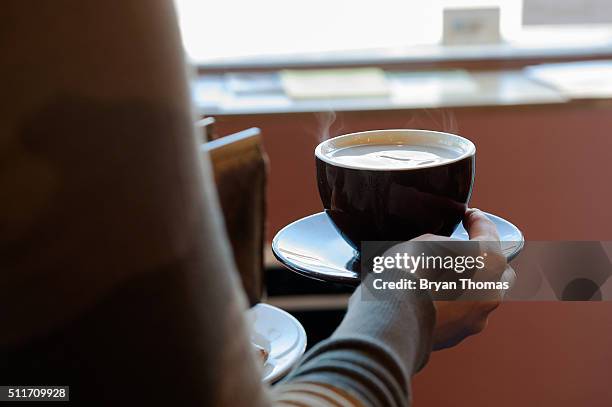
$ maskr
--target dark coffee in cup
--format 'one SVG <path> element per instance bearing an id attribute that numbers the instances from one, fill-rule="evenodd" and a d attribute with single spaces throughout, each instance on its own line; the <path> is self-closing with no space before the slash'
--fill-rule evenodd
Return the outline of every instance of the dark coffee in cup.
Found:
<path id="1" fill-rule="evenodd" d="M 326 212 L 343 236 L 358 250 L 362 241 L 405 241 L 426 233 L 450 236 L 463 218 L 471 194 L 474 177 L 475 147 L 469 140 L 453 134 L 422 130 L 377 130 L 343 135 L 323 142 L 315 148 L 318 188 Z"/>

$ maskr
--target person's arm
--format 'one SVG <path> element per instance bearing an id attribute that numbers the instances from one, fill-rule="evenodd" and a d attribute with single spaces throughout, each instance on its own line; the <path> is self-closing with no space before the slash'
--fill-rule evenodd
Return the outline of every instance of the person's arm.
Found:
<path id="1" fill-rule="evenodd" d="M 287 401 L 297 397 L 304 398 L 307 393 L 312 400 L 324 399 L 332 386 L 334 392 L 348 395 L 355 405 L 380 406 L 405 406 L 410 404 L 411 397 L 410 382 L 413 375 L 425 365 L 432 347 L 432 333 L 435 321 L 435 309 L 427 293 L 411 292 L 388 293 L 382 301 L 363 300 L 360 286 L 351 297 L 347 314 L 333 335 L 310 350 L 301 363 L 273 393 L 276 400 Z"/>
<path id="2" fill-rule="evenodd" d="M 388 290 L 380 297 L 362 296 L 363 283 L 351 297 L 347 314 L 335 333 L 327 340 L 316 346 L 305 357 L 302 362 L 278 388 L 273 394 L 276 400 L 291 402 L 295 399 L 316 402 L 333 400 L 333 392 L 340 392 L 351 397 L 354 404 L 389 406 L 409 405 L 411 398 L 410 382 L 413 375 L 424 366 L 432 349 L 441 349 L 456 345 L 469 336 L 476 334 L 485 328 L 489 314 L 501 303 L 502 292 L 492 292 L 487 301 L 436 301 L 432 304 L 429 294 L 421 290 Z M 487 266 L 484 272 L 493 280 L 513 281 L 515 277 L 512 269 L 508 267 L 499 247 L 499 238 L 494 224 L 479 210 L 469 209 L 463 223 L 472 241 L 481 242 L 480 250 L 487 250 Z M 425 235 L 415 239 L 421 242 L 430 241 L 440 244 L 452 240 L 443 236 Z M 397 270 L 392 278 L 429 278 L 422 270 L 413 275 Z M 393 256 L 395 252 L 404 253 L 411 242 L 392 247 L 385 255 Z M 371 282 L 366 279 L 365 284 L 371 286 Z M 366 278 L 373 278 L 373 273 Z"/>

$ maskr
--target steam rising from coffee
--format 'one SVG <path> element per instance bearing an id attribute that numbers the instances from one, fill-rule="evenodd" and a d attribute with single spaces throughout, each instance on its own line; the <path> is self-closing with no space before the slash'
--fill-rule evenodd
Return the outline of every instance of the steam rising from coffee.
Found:
<path id="1" fill-rule="evenodd" d="M 440 109 L 424 109 L 409 113 L 410 118 L 403 125 L 397 126 L 387 124 L 379 126 L 375 129 L 392 128 L 421 129 L 434 130 L 458 134 L 459 128 L 454 112 L 450 110 Z M 326 140 L 345 133 L 344 121 L 341 114 L 333 111 L 317 113 L 315 115 L 318 126 L 316 136 L 319 143 Z M 374 130 L 374 128 L 370 129 L 362 129 L 356 128 L 349 131 Z"/>
<path id="2" fill-rule="evenodd" d="M 438 109 L 422 109 L 414 113 L 402 128 L 409 128 L 433 130 L 455 134 L 459 134 L 459 127 L 454 113 L 452 110 Z"/>
<path id="3" fill-rule="evenodd" d="M 342 119 L 338 120 L 338 124 L 336 121 L 339 117 L 334 111 L 324 112 L 314 114 L 318 124 L 318 143 L 341 134 L 344 126 L 343 125 Z M 337 125 L 333 128 L 335 123 Z"/>

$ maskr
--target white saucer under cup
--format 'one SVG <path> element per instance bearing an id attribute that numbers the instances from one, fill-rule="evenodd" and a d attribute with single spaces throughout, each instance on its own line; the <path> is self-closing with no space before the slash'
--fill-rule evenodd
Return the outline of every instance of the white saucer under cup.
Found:
<path id="1" fill-rule="evenodd" d="M 326 214 L 322 212 L 298 220 L 288 225 L 276 234 L 272 243 L 272 250 L 277 259 L 290 270 L 307 277 L 323 281 L 356 286 L 360 283 L 359 262 L 359 254 L 343 237 Z M 524 246 L 524 238 L 522 232 L 513 224 L 498 216 L 487 213 L 485 214 L 495 223 L 500 237 L 503 255 L 510 261 L 518 255 Z M 452 238 L 465 241 L 469 239 L 468 234 L 464 227 L 460 224 L 452 235 Z"/>

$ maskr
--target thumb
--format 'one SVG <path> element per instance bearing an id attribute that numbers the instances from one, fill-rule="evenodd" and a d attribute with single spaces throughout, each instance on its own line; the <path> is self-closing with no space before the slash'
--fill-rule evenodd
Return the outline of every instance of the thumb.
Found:
<path id="1" fill-rule="evenodd" d="M 479 209 L 472 208 L 467 211 L 463 220 L 464 226 L 468 233 L 470 240 L 485 241 L 491 242 L 500 240 L 495 224 Z"/>

